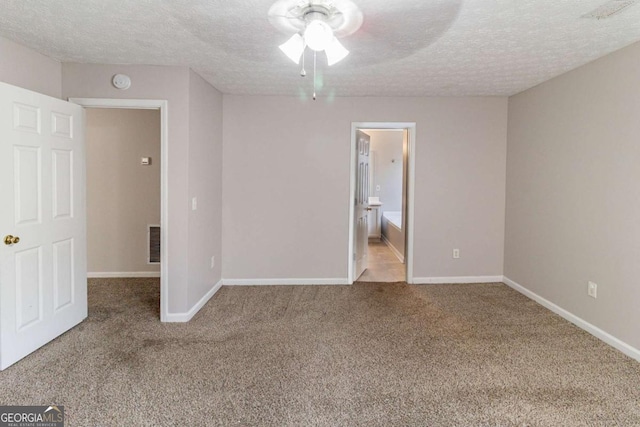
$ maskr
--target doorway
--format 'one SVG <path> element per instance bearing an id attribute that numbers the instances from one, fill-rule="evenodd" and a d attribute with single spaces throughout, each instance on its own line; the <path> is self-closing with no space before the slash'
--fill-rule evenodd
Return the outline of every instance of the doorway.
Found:
<path id="1" fill-rule="evenodd" d="M 407 129 L 362 129 L 369 137 L 370 143 L 368 176 L 368 204 L 367 211 L 368 219 L 367 270 L 355 280 L 369 282 L 403 282 L 406 278 L 406 270 L 404 265 L 406 221 L 404 221 L 406 210 L 406 173 L 408 134 Z"/>
<path id="2" fill-rule="evenodd" d="M 349 222 L 349 246 L 348 279 L 350 284 L 357 280 L 372 282 L 396 282 L 403 281 L 413 283 L 413 200 L 415 176 L 415 123 L 377 122 L 352 123 Z"/>
<path id="3" fill-rule="evenodd" d="M 88 114 L 96 110 L 112 109 L 125 110 L 156 110 L 159 114 L 160 131 L 159 158 L 149 155 L 136 155 L 134 167 L 149 170 L 152 165 L 159 166 L 160 172 L 160 188 L 159 221 L 147 221 L 141 227 L 138 240 L 143 239 L 141 253 L 137 254 L 145 260 L 139 261 L 137 269 L 144 270 L 125 275 L 129 277 L 160 277 L 160 321 L 166 321 L 168 311 L 168 259 L 166 250 L 160 250 L 158 254 L 146 243 L 154 243 L 159 240 L 159 248 L 168 248 L 168 234 L 169 236 L 167 193 L 167 156 L 168 152 L 167 125 L 168 120 L 167 111 L 167 102 L 162 100 L 93 99 L 83 98 L 73 98 L 69 100 L 88 109 Z M 108 273 L 102 275 L 94 273 L 93 277 L 124 277 L 118 272 L 112 274 Z M 153 271 L 157 269 L 157 261 L 159 261 L 159 271 Z M 127 241 L 127 233 L 124 233 L 124 240 Z M 108 238 L 119 238 L 112 235 Z M 150 267 L 145 268 L 144 263 Z M 148 117 L 154 117 L 153 113 Z"/>

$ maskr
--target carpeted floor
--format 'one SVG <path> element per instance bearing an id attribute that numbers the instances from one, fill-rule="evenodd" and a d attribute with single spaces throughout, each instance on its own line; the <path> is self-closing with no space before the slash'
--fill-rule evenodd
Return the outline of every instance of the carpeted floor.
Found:
<path id="1" fill-rule="evenodd" d="M 640 426 L 640 364 L 627 357 L 502 284 L 409 286 L 403 283 L 359 283 L 353 286 L 224 287 L 189 324 L 161 324 L 158 319 L 159 286 L 156 280 L 90 281 L 88 320 L 0 374 L 0 404 L 64 404 L 69 426 L 259 426 L 378 426 L 405 425 L 442 426 Z"/>

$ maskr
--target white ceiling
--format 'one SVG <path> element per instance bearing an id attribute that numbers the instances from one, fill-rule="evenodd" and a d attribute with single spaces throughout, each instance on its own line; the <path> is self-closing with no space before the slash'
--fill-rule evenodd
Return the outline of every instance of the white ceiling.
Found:
<path id="1" fill-rule="evenodd" d="M 340 41 L 352 52 L 345 60 L 329 68 L 323 56 L 319 61 L 325 87 L 318 94 L 326 96 L 415 96 L 512 95 L 625 46 L 640 40 L 640 4 L 635 4 L 619 14 L 602 20 L 580 18 L 607 0 L 353 0 L 363 12 L 364 24 L 358 32 Z M 297 95 L 310 92 L 311 77 L 300 78 L 298 67 L 283 55 L 277 46 L 289 38 L 270 25 L 266 14 L 274 0 L 0 0 L 0 35 L 23 44 L 63 62 L 120 63 L 190 66 L 223 93 Z"/>

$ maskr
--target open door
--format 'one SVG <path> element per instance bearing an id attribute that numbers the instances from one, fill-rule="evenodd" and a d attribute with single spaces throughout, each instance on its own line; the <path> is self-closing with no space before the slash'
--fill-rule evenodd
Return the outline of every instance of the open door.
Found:
<path id="1" fill-rule="evenodd" d="M 356 281 L 368 267 L 368 231 L 369 227 L 368 218 L 368 211 L 371 209 L 368 204 L 369 192 L 369 167 L 370 145 L 370 136 L 363 132 L 357 129 L 356 138 L 356 169 L 354 222 L 355 226 L 354 263 L 354 273 L 353 277 Z"/>
<path id="2" fill-rule="evenodd" d="M 87 317 L 85 155 L 84 138 L 84 110 L 80 106 L 0 82 L 0 198 L 3 202 L 0 217 L 0 369 L 6 368 L 79 323 Z"/>

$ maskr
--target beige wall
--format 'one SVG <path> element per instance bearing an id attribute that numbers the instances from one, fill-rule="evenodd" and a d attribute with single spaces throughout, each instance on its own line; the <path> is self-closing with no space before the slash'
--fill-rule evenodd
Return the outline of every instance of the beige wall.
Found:
<path id="1" fill-rule="evenodd" d="M 208 259 L 206 263 L 190 261 L 196 254 L 210 249 L 189 242 L 194 233 L 190 230 L 193 215 L 198 216 L 200 211 L 191 211 L 191 195 L 195 177 L 202 173 L 201 168 L 213 169 L 206 173 L 214 174 L 221 169 L 221 159 L 212 158 L 209 162 L 195 161 L 189 150 L 196 152 L 204 151 L 207 144 L 221 144 L 220 131 L 216 126 L 221 120 L 221 94 L 211 87 L 203 87 L 201 82 L 194 84 L 194 73 L 185 67 L 122 65 L 78 64 L 64 63 L 62 74 L 62 89 L 64 98 L 73 97 L 168 100 L 168 124 L 168 217 L 170 222 L 168 252 L 168 300 L 170 313 L 187 313 L 194 305 L 190 303 L 203 294 L 203 283 L 195 276 L 208 277 L 210 271 L 209 254 L 202 255 Z M 111 77 L 118 72 L 129 75 L 132 80 L 131 88 L 124 91 L 115 89 L 111 84 Z M 197 194 L 199 206 L 218 205 L 220 201 L 215 190 Z M 207 102 L 217 107 L 208 112 L 198 112 L 198 119 L 190 120 L 190 112 L 198 110 L 197 106 Z M 210 139 L 195 137 L 190 142 L 190 131 L 198 132 L 202 129 L 216 128 Z M 201 92 L 189 99 L 200 88 Z M 209 284 L 209 289 L 213 288 L 214 282 Z"/>
<path id="2" fill-rule="evenodd" d="M 507 112 L 507 98 L 338 98 L 331 102 L 321 98 L 316 102 L 289 97 L 224 96 L 223 241 L 223 275 L 225 279 L 334 278 L 347 279 L 348 226 L 351 123 L 367 121 L 417 122 L 414 270 L 415 277 L 434 277 L 502 275 L 504 234 L 504 200 Z M 452 248 L 461 248 L 461 259 L 452 260 Z"/>
<path id="3" fill-rule="evenodd" d="M 169 261 L 169 311 L 178 313 L 187 311 L 188 275 L 188 221 L 189 209 L 188 182 L 189 118 L 189 69 L 184 67 L 174 67 L 84 64 L 64 63 L 62 69 L 62 90 L 64 99 L 71 97 L 137 99 L 159 99 L 168 101 L 169 123 L 168 122 L 169 154 L 168 190 L 169 196 L 169 214 L 170 222 L 168 255 Z M 115 89 L 111 83 L 112 76 L 118 73 L 128 74 L 132 80 L 131 88 L 124 91 Z"/>
<path id="4" fill-rule="evenodd" d="M 4 38 L 0 37 L 0 81 L 57 98 L 61 98 L 61 63 L 31 49 Z"/>
<path id="5" fill-rule="evenodd" d="M 378 196 L 383 204 L 382 211 L 402 211 L 403 159 L 403 131 L 385 131 L 367 130 L 366 133 L 370 135 L 371 150 L 375 151 L 375 164 L 374 171 L 373 190 L 370 195 L 374 196 Z M 380 190 L 376 191 L 376 185 L 380 185 Z"/>
<path id="6" fill-rule="evenodd" d="M 189 152 L 189 197 L 197 197 L 197 210 L 189 213 L 189 255 L 188 259 L 189 277 L 188 306 L 192 306 L 221 279 L 222 235 L 222 94 L 215 89 L 194 72 L 190 70 L 189 91 L 190 95 L 189 114 L 190 147 Z M 210 267 L 211 256 L 215 256 L 215 268 Z"/>
<path id="7" fill-rule="evenodd" d="M 640 348 L 640 285 L 640 154 L 640 75 L 637 70 L 640 59 L 640 44 L 635 44 L 513 97 L 509 101 L 505 274 L 510 279 L 636 348 Z M 587 281 L 599 284 L 597 300 L 587 296 Z"/>
<path id="8" fill-rule="evenodd" d="M 124 66 L 61 63 L 0 37 L 0 57 L 12 59 L 0 62 L 0 81 L 57 97 L 85 97 L 163 99 L 169 100 L 169 215 L 171 219 L 169 289 L 170 312 L 186 312 L 220 274 L 220 233 L 224 247 L 223 274 L 228 278 L 345 278 L 347 269 L 348 187 L 350 123 L 354 121 L 417 121 L 415 243 L 415 277 L 498 275 L 504 270 L 506 276 L 545 298 L 640 349 L 639 314 L 640 287 L 634 285 L 640 269 L 638 170 L 640 130 L 637 63 L 640 59 L 640 44 L 631 46 L 509 99 L 506 226 L 504 214 L 506 101 L 500 98 L 340 98 L 331 104 L 322 99 L 315 103 L 284 97 L 224 96 L 224 119 L 221 95 L 185 67 Z M 116 72 L 128 73 L 134 81 L 129 91 L 114 90 L 109 81 Z M 598 300 L 586 297 L 586 280 L 599 283 Z M 190 211 L 190 198 L 197 195 L 201 209 Z M 461 260 L 451 260 L 452 247 L 461 248 Z M 212 271 L 209 266 L 210 255 L 215 255 L 218 263 Z M 222 188 L 224 230 L 220 226 Z M 224 135 L 224 174 L 220 154 Z"/>
<path id="9" fill-rule="evenodd" d="M 154 272 L 160 271 L 159 264 L 148 264 L 147 225 L 160 224 L 160 114 L 158 110 L 96 109 L 87 109 L 86 121 L 87 167 L 87 259 L 89 272 Z M 152 157 L 151 165 L 144 166 L 140 164 L 141 157 Z"/>

